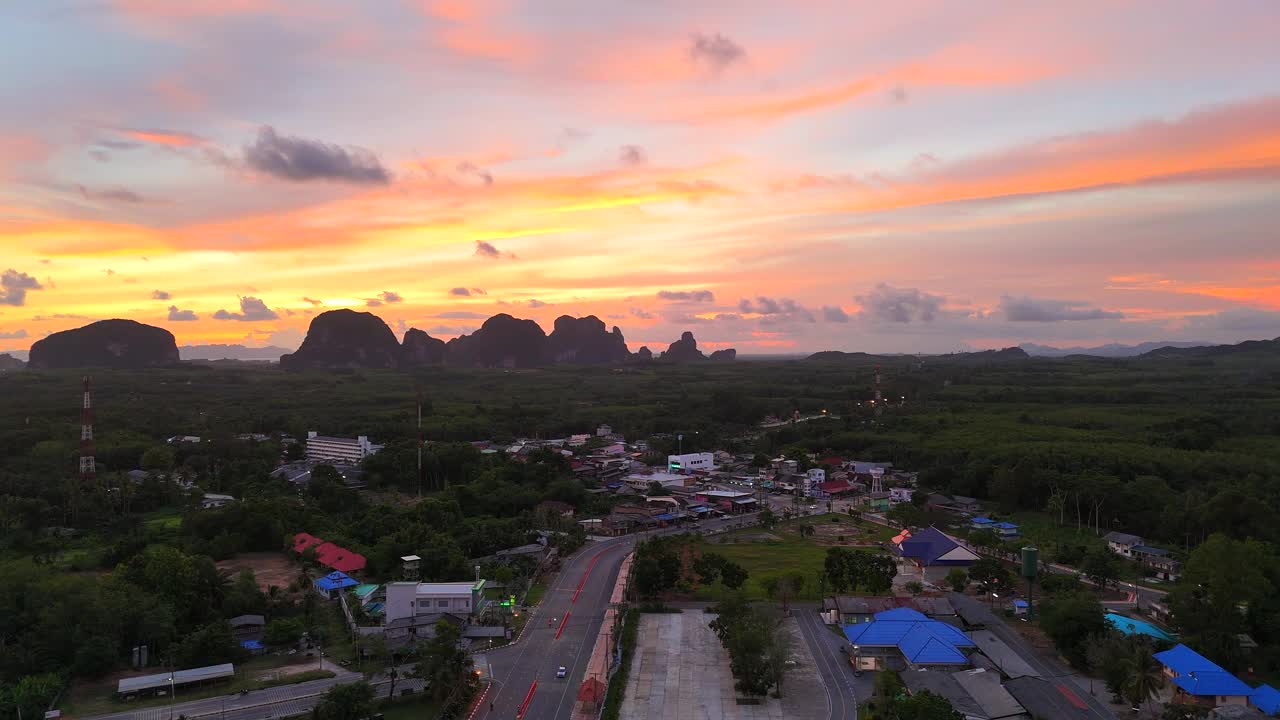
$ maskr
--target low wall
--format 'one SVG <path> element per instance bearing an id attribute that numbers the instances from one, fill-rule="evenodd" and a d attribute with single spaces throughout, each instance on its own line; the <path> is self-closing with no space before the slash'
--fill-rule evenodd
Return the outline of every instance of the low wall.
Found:
<path id="1" fill-rule="evenodd" d="M 621 630 L 621 609 L 627 589 L 634 553 L 630 553 L 622 561 L 614 588 L 610 597 L 610 606 L 604 612 L 600 633 L 596 639 L 584 672 L 583 687 L 593 680 L 598 681 L 601 687 L 607 686 L 618 652 L 618 636 Z M 573 713 L 574 720 L 593 720 L 598 717 L 602 705 L 603 697 L 597 702 L 576 701 Z"/>

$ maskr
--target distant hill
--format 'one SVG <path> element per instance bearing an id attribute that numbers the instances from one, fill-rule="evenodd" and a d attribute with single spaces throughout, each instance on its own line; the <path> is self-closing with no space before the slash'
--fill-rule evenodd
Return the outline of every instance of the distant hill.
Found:
<path id="1" fill-rule="evenodd" d="M 281 367 L 286 370 L 360 368 L 406 368 L 440 364 L 458 367 L 531 368 L 554 364 L 617 364 L 644 357 L 646 351 L 631 356 L 620 328 L 609 329 L 595 316 L 576 318 L 565 315 L 556 319 L 553 332 L 548 336 L 535 321 L 501 314 L 489 318 L 473 333 L 457 337 L 446 343 L 414 327 L 406 330 L 402 343 L 397 343 L 394 334 L 382 319 L 370 313 L 342 309 L 321 313 L 312 320 L 305 339 L 297 351 L 279 356 Z M 670 359 L 675 360 L 686 347 L 699 359 L 703 358 L 689 332 L 671 346 L 678 351 Z M 719 360 L 732 360 L 735 352 L 729 348 L 714 356 Z"/>
<path id="2" fill-rule="evenodd" d="M 292 350 L 276 346 L 254 347 L 249 347 L 239 344 L 205 344 L 203 345 L 184 345 L 179 348 L 180 358 L 185 361 L 193 361 L 198 360 L 205 361 L 228 360 L 277 362 L 280 356 Z"/>
<path id="3" fill-rule="evenodd" d="M 1030 357 L 1024 350 L 1018 347 L 1011 347 L 1002 349 L 923 356 L 895 354 L 875 355 L 862 352 L 823 351 L 807 356 L 806 361 L 846 362 L 859 364 L 899 362 L 906 358 L 926 357 L 934 361 L 957 362 L 961 363 L 974 362 L 1002 362 L 1024 360 Z"/>
<path id="4" fill-rule="evenodd" d="M 1226 357 L 1251 354 L 1268 355 L 1280 355 L 1280 337 L 1270 340 L 1251 340 L 1232 345 L 1221 345 L 1190 347 L 1182 347 L 1164 346 L 1145 353 L 1139 357 L 1146 359 L 1175 358 L 1203 358 Z"/>
<path id="5" fill-rule="evenodd" d="M 164 329 L 124 319 L 111 319 L 95 322 L 79 328 L 54 333 L 34 343 L 30 349 L 28 365 L 32 369 L 98 367 L 137 369 L 173 365 L 179 361 L 179 354 L 173 334 Z"/>
<path id="6" fill-rule="evenodd" d="M 288 370 L 358 368 L 395 368 L 400 366 L 401 347 L 394 334 L 382 319 L 372 313 L 338 309 L 321 313 L 312 319 L 303 343 L 294 353 L 281 355 L 279 361 L 282 368 Z"/>
<path id="7" fill-rule="evenodd" d="M 0 354 L 0 372 L 22 369 L 26 367 L 26 363 L 22 360 L 14 357 L 8 353 Z"/>
<path id="8" fill-rule="evenodd" d="M 660 355 L 661 360 L 669 362 L 693 362 L 707 359 L 697 347 L 697 342 L 691 332 L 685 330 L 682 334 L 680 339 L 670 344 L 667 350 Z"/>
<path id="9" fill-rule="evenodd" d="M 474 333 L 457 337 L 447 343 L 447 364 L 468 367 L 529 368 L 547 364 L 549 356 L 548 338 L 540 326 L 532 320 L 518 319 L 504 313 L 489 318 Z"/>
<path id="10" fill-rule="evenodd" d="M 1061 347 L 1024 343 L 1018 345 L 1030 355 L 1036 357 L 1063 357 L 1071 355 L 1086 355 L 1100 357 L 1134 357 L 1163 347 L 1183 348 L 1200 347 L 1213 345 L 1207 342 L 1160 342 L 1145 342 L 1133 345 L 1116 344 L 1114 343 L 1090 347 Z"/>

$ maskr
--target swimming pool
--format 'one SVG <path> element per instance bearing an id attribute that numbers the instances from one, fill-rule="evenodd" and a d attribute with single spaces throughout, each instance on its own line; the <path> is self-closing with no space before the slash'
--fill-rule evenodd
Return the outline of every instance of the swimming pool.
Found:
<path id="1" fill-rule="evenodd" d="M 1112 612 L 1108 612 L 1105 617 L 1111 625 L 1124 634 L 1128 635 L 1135 634 L 1141 634 L 1167 641 L 1173 641 L 1174 637 L 1163 630 L 1148 622 L 1140 619 L 1125 616 Z"/>

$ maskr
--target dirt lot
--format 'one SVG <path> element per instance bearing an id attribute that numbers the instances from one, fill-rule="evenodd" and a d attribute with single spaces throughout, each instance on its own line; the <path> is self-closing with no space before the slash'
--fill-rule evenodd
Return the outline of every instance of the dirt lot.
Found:
<path id="1" fill-rule="evenodd" d="M 298 576 L 299 570 L 286 553 L 272 552 L 243 553 L 231 559 L 218 562 L 217 567 L 227 569 L 235 575 L 245 569 L 252 569 L 259 585 L 264 591 L 273 584 L 285 590 Z"/>
<path id="2" fill-rule="evenodd" d="M 866 528 L 849 523 L 843 522 L 841 523 L 817 523 L 813 525 L 815 532 L 813 539 L 816 543 L 830 545 L 864 545 L 875 546 L 879 544 L 875 539 L 875 530 L 871 528 Z M 841 535 L 844 539 L 843 542 L 838 539 Z"/>

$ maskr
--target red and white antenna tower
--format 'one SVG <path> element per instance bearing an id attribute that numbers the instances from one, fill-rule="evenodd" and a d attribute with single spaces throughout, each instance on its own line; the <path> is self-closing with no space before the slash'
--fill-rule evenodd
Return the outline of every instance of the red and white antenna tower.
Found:
<path id="1" fill-rule="evenodd" d="M 93 480 L 96 475 L 96 467 L 94 455 L 93 414 L 90 378 L 85 375 L 83 382 L 82 426 L 80 442 L 80 457 L 79 466 L 81 480 Z"/>

